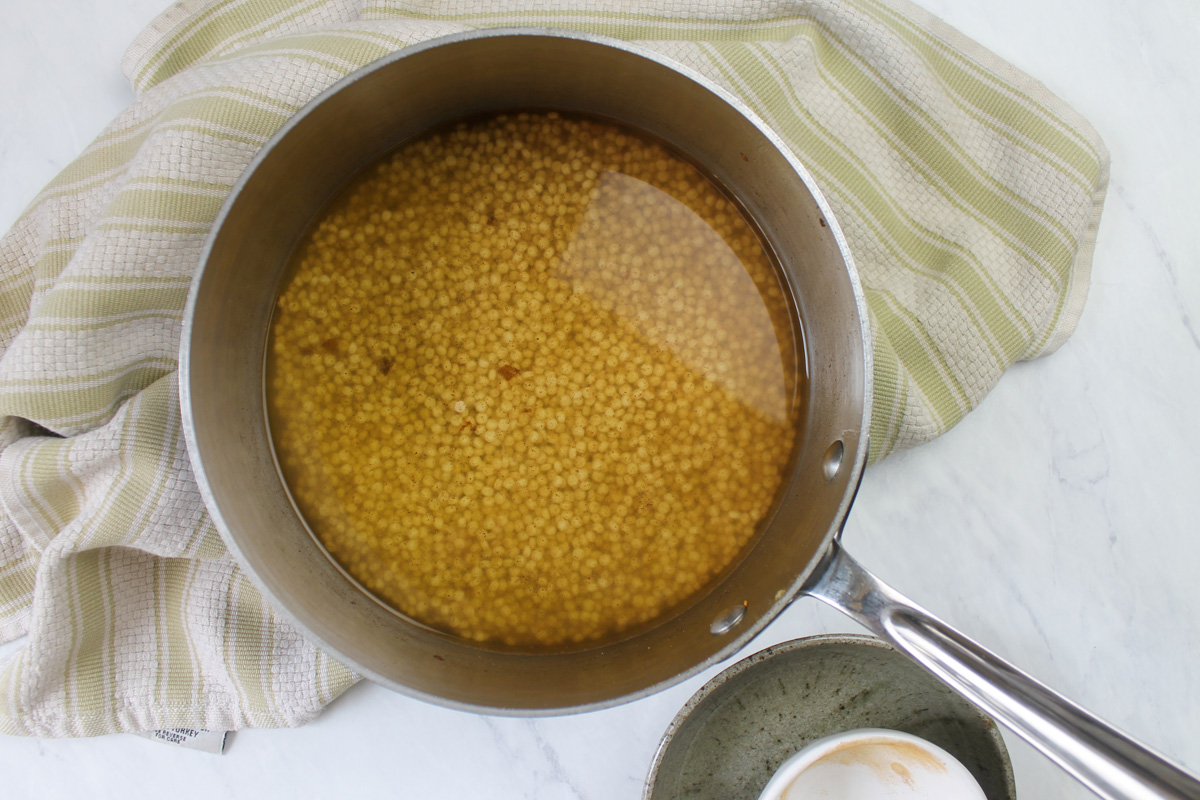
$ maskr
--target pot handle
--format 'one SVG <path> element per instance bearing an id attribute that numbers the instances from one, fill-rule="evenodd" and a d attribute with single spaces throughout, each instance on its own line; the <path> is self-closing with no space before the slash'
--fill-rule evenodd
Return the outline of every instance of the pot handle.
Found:
<path id="1" fill-rule="evenodd" d="M 824 559 L 826 567 L 805 591 L 845 613 L 898 648 L 961 695 L 992 715 L 1101 797 L 1113 800 L 1200 800 L 1200 780 L 978 645 L 883 583 L 849 556 L 836 539 Z"/>

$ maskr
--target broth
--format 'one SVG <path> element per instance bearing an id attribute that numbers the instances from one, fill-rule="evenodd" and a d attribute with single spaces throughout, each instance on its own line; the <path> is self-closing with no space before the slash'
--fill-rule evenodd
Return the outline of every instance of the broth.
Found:
<path id="1" fill-rule="evenodd" d="M 770 257 L 736 206 L 696 169 L 657 143 L 607 121 L 524 111 L 468 120 L 407 143 L 357 178 L 324 212 L 298 247 L 278 299 L 269 342 L 267 396 L 273 442 L 291 494 L 318 540 L 351 577 L 392 608 L 429 626 L 480 642 L 527 648 L 599 641 L 644 624 L 693 597 L 734 562 L 774 503 L 797 434 L 799 379 L 787 306 Z"/>

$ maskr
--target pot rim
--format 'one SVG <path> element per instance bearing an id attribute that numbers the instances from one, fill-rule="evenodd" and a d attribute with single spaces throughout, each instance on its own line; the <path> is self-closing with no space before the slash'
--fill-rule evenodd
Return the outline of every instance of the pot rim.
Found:
<path id="1" fill-rule="evenodd" d="M 773 129 L 737 97 L 696 70 L 641 45 L 603 35 L 541 26 L 511 26 L 456 32 L 410 45 L 362 66 L 324 89 L 291 117 L 261 146 L 233 185 L 205 239 L 186 302 L 180 340 L 178 379 L 181 417 L 189 459 L 205 507 L 231 554 L 248 578 L 275 611 L 306 638 L 359 674 L 391 689 L 434 704 L 469 712 L 525 717 L 556 716 L 610 708 L 656 694 L 736 655 L 788 606 L 821 571 L 833 541 L 840 535 L 866 466 L 873 395 L 873 350 L 865 297 L 854 260 L 833 210 L 809 171 Z M 576 706 L 553 708 L 504 708 L 453 700 L 397 682 L 361 664 L 330 645 L 282 603 L 268 584 L 254 571 L 222 513 L 201 458 L 192 405 L 191 378 L 191 348 L 198 291 L 220 232 L 238 197 L 273 149 L 323 103 L 350 85 L 405 58 L 441 47 L 494 37 L 518 37 L 570 39 L 615 49 L 653 62 L 688 78 L 733 108 L 764 136 L 799 176 L 821 212 L 843 260 L 857 310 L 862 360 L 862 415 L 852 451 L 842 455 L 842 463 L 851 468 L 844 493 L 830 525 L 807 563 L 796 565 L 796 577 L 789 589 L 716 652 L 662 681 L 633 692 Z"/>

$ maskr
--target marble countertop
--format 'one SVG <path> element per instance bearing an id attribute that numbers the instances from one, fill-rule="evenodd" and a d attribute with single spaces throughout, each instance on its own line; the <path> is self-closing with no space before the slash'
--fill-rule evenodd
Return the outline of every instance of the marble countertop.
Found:
<path id="1" fill-rule="evenodd" d="M 1056 355 L 1016 366 L 962 424 L 932 444 L 891 457 L 868 471 L 844 536 L 848 548 L 886 581 L 1049 685 L 1183 764 L 1200 771 L 1200 622 L 1200 412 L 1200 146 L 1200 8 L 1189 0 L 1134 4 L 1118 0 L 923 0 L 924 6 L 1048 85 L 1094 124 L 1112 152 L 1112 177 L 1096 250 L 1089 301 L 1076 334 Z M 0 783 L 6 798 L 142 797 L 440 797 L 638 799 L 659 738 L 678 709 L 718 667 L 656 696 L 607 711 L 535 720 L 486 717 L 445 710 L 361 682 L 303 729 L 238 731 L 222 757 L 187 751 L 124 734 L 81 741 L 0 738 Z M 133 97 L 118 68 L 124 47 L 163 6 L 165 0 L 50 0 L 2 5 L 0 30 L 0 230 Z M 1028 800 L 1092 796 L 1012 735 L 1007 736 L 1021 795 Z M 812 599 L 802 599 L 774 621 L 743 655 L 780 641 L 821 632 L 856 631 L 855 624 Z"/>

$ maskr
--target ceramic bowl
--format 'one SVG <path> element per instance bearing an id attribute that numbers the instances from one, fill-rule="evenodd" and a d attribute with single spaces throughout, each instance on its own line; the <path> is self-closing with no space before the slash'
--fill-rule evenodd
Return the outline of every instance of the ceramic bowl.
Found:
<path id="1" fill-rule="evenodd" d="M 760 795 L 759 800 L 810 800 L 817 797 L 840 798 L 844 800 L 879 800 L 884 797 L 899 800 L 986 800 L 975 778 L 961 763 L 942 748 L 922 738 L 896 730 L 873 728 L 860 728 L 825 737 L 803 747 L 777 770 Z"/>
<path id="2" fill-rule="evenodd" d="M 781 765 L 804 746 L 831 735 L 859 728 L 883 728 L 911 734 L 941 747 L 966 767 L 990 800 L 1016 800 L 1015 784 L 1007 750 L 994 721 L 881 640 L 864 635 L 820 635 L 777 644 L 738 662 L 709 681 L 684 706 L 665 732 L 643 792 L 644 800 L 718 800 L 755 800 Z"/>

